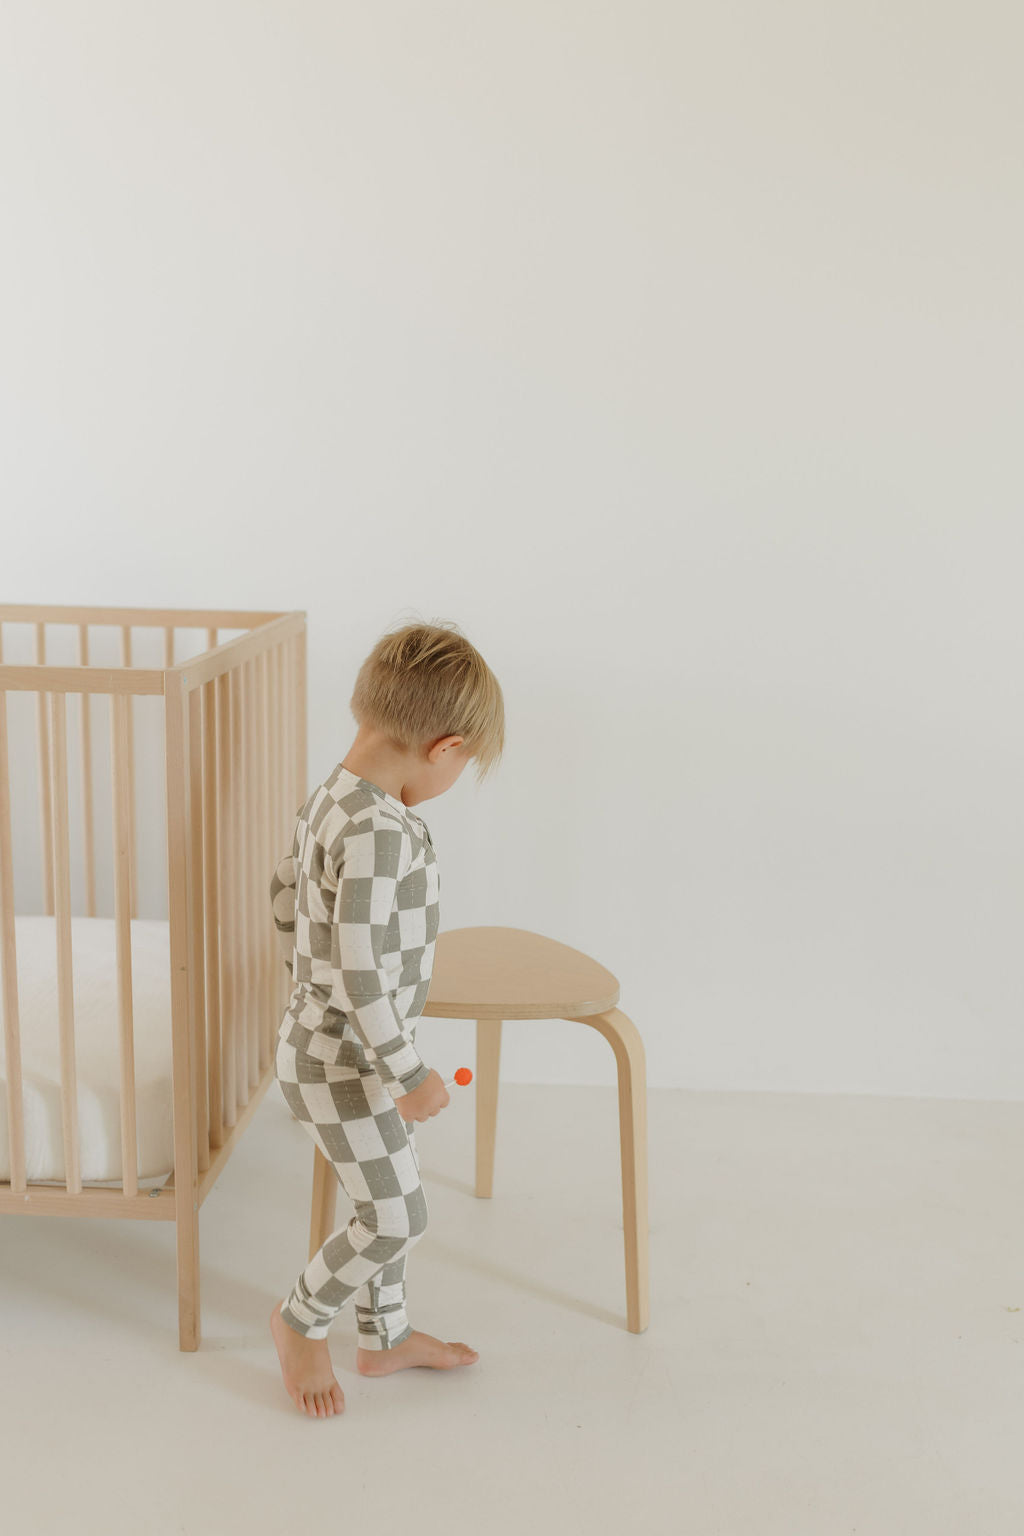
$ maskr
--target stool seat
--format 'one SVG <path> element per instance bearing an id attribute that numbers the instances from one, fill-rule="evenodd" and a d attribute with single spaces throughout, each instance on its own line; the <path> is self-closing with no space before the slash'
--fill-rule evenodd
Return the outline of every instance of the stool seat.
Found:
<path id="1" fill-rule="evenodd" d="M 498 926 L 474 926 L 445 931 L 437 934 L 428 999 L 422 1014 L 450 1018 L 544 1019 L 585 1017 L 616 1006 L 620 995 L 619 981 L 610 971 L 583 952 L 538 933 L 518 928 Z"/>

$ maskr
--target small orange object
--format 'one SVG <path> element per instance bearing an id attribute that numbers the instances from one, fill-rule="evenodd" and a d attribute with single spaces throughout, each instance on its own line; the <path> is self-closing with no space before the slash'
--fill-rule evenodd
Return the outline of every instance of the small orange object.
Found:
<path id="1" fill-rule="evenodd" d="M 473 1073 L 468 1067 L 462 1067 L 455 1072 L 454 1081 L 461 1086 L 469 1085 L 473 1078 Z"/>

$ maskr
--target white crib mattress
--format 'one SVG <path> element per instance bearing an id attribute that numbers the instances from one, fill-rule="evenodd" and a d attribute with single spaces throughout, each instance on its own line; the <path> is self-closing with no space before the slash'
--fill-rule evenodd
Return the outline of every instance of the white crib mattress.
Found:
<path id="1" fill-rule="evenodd" d="M 80 1173 L 83 1183 L 120 1183 L 122 1173 L 116 936 L 114 918 L 71 917 L 71 935 Z M 62 1132 L 56 918 L 44 915 L 15 917 L 25 1133 L 26 1178 L 31 1181 L 64 1181 L 65 1165 Z M 167 920 L 135 919 L 131 923 L 133 1029 L 136 1087 L 136 1119 L 139 1179 L 165 1177 L 173 1168 L 173 1123 L 169 929 Z M 5 1031 L 0 1028 L 0 1180 L 10 1180 Z"/>

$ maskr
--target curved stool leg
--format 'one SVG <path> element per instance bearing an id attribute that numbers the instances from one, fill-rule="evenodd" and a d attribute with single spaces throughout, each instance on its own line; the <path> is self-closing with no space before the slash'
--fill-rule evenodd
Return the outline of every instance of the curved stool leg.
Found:
<path id="1" fill-rule="evenodd" d="M 312 1259 L 334 1229 L 338 1180 L 335 1170 L 318 1146 L 314 1146 L 314 1167 L 311 1209 L 310 1240 L 308 1259 Z"/>
<path id="2" fill-rule="evenodd" d="M 597 1029 L 611 1044 L 616 1057 L 619 1107 L 623 1216 L 628 1332 L 641 1333 L 649 1326 L 649 1250 L 646 1086 L 646 1057 L 641 1035 L 632 1020 L 617 1007 L 603 1013 L 581 1017 L 577 1020 Z"/>
<path id="3" fill-rule="evenodd" d="M 476 1154 L 475 1193 L 478 1198 L 492 1197 L 502 1021 L 492 1019 L 476 1020 Z"/>

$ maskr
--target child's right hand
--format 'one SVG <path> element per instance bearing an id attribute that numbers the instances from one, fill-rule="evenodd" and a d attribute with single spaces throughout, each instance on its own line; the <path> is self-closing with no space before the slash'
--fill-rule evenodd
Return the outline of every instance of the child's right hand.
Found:
<path id="1" fill-rule="evenodd" d="M 395 1099 L 396 1109 L 405 1121 L 421 1122 L 435 1115 L 450 1103 L 450 1096 L 439 1073 L 432 1068 L 429 1076 L 415 1089 Z"/>

